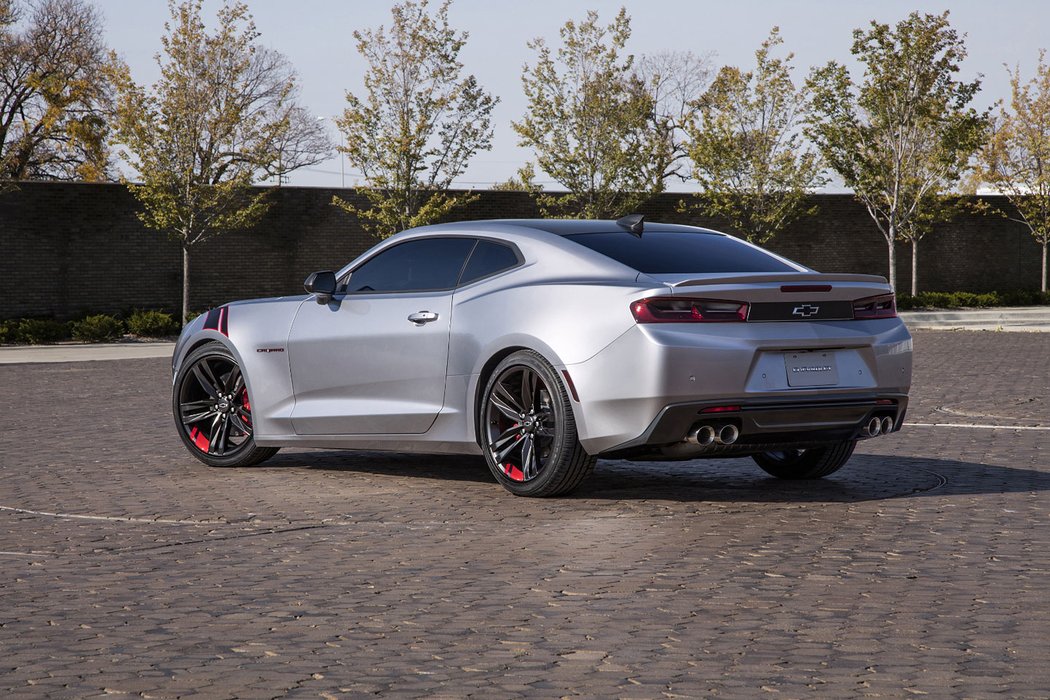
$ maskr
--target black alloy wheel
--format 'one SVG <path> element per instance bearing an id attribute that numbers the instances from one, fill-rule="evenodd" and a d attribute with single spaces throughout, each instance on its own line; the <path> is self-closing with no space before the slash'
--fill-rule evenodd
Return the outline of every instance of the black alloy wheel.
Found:
<path id="1" fill-rule="evenodd" d="M 530 351 L 519 351 L 504 359 L 493 372 L 485 390 L 481 412 L 483 449 L 490 469 L 502 485 L 517 496 L 548 496 L 566 493 L 577 487 L 592 470 L 596 460 L 585 452 L 579 442 L 569 399 L 553 368 L 539 355 Z"/>
<path id="2" fill-rule="evenodd" d="M 173 411 L 181 439 L 193 455 L 209 466 L 246 466 L 260 463 L 277 452 L 277 448 L 259 447 L 254 443 L 251 404 L 243 373 L 231 352 L 222 343 L 209 343 L 194 351 L 184 360 L 173 389 Z"/>

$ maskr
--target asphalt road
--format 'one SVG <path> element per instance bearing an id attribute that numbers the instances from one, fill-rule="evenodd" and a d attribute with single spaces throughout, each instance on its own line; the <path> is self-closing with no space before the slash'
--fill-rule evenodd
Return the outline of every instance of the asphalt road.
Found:
<path id="1" fill-rule="evenodd" d="M 23 697 L 558 697 L 1049 697 L 1050 689 L 1050 335 L 918 331 L 912 408 L 904 432 L 863 443 L 848 466 L 823 482 L 800 484 L 769 479 L 748 460 L 653 464 L 607 461 L 574 497 L 554 500 L 517 499 L 500 489 L 478 459 L 285 450 L 262 468 L 211 470 L 189 457 L 175 435 L 169 412 L 169 364 L 164 358 L 0 367 L 0 697 Z"/>

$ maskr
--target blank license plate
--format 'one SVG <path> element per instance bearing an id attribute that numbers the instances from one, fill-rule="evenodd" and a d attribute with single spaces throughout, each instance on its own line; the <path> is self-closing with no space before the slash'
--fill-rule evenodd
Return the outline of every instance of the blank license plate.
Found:
<path id="1" fill-rule="evenodd" d="M 838 376 L 835 359 L 835 354 L 831 352 L 802 352 L 798 353 L 785 353 L 784 357 L 787 376 L 788 385 L 794 387 L 828 386 L 838 384 Z"/>

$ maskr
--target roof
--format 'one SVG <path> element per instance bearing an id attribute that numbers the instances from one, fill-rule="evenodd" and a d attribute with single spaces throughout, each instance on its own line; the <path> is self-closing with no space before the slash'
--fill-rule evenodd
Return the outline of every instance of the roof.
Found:
<path id="1" fill-rule="evenodd" d="M 627 231 L 612 220 L 560 219 L 495 219 L 471 221 L 445 225 L 458 227 L 481 228 L 494 224 L 534 229 L 561 236 L 576 234 L 622 232 Z M 702 233 L 721 235 L 714 231 L 697 227 L 677 224 L 671 224 L 645 221 L 644 232 L 669 232 Z M 444 226 L 440 224 L 429 228 L 440 228 Z"/>

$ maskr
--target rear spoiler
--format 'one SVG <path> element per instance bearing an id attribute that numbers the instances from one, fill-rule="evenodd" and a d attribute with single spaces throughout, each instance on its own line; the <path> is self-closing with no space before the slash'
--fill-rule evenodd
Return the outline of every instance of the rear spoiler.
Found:
<path id="1" fill-rule="evenodd" d="M 672 287 L 750 283 L 777 283 L 792 284 L 810 282 L 830 283 L 835 282 L 852 282 L 870 284 L 888 285 L 887 279 L 881 276 L 873 275 L 826 273 L 789 273 L 723 274 L 714 274 L 704 277 L 664 283 Z"/>

